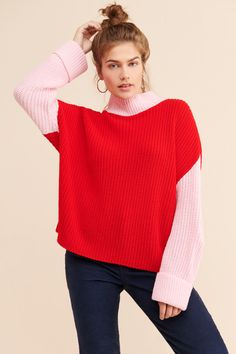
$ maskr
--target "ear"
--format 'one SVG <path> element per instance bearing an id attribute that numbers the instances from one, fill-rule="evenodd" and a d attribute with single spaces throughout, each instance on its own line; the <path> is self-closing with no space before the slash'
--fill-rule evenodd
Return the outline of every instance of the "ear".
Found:
<path id="1" fill-rule="evenodd" d="M 97 73 L 100 79 L 103 80 L 103 76 L 101 72 L 100 70 L 99 72 L 99 67 L 96 63 L 96 67 Z"/>

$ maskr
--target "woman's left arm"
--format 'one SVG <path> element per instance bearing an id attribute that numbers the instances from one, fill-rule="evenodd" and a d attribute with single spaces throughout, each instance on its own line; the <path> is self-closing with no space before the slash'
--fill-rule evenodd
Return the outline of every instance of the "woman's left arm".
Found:
<path id="1" fill-rule="evenodd" d="M 201 178 L 200 155 L 199 158 L 189 171 L 179 180 L 176 186 L 177 201 L 174 219 L 170 235 L 167 242 L 163 255 L 159 272 L 157 273 L 153 289 L 152 299 L 158 301 L 174 306 L 182 310 L 186 310 L 193 286 L 203 253 L 204 243 L 204 237 L 201 194 Z"/>

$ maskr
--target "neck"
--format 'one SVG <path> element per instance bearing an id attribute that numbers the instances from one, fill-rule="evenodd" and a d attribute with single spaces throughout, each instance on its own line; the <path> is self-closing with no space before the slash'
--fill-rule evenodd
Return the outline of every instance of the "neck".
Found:
<path id="1" fill-rule="evenodd" d="M 105 109 L 108 112 L 117 114 L 127 116 L 138 113 L 147 109 L 157 104 L 163 100 L 164 98 L 157 95 L 151 90 L 148 91 L 134 94 L 132 97 L 124 98 L 117 96 L 116 96 L 111 93 L 108 103 Z"/>

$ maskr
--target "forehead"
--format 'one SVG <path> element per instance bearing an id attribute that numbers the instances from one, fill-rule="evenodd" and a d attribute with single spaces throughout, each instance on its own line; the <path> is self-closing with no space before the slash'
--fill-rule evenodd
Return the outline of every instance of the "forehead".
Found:
<path id="1" fill-rule="evenodd" d="M 113 47 L 104 54 L 103 61 L 105 62 L 114 61 L 119 62 L 128 61 L 130 60 L 138 57 L 139 58 L 141 57 L 139 52 L 135 45 L 131 42 L 125 42 L 121 44 L 119 44 Z"/>

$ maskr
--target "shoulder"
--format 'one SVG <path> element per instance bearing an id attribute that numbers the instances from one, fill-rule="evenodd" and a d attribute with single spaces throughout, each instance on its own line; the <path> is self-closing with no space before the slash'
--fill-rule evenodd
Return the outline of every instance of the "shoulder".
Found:
<path id="1" fill-rule="evenodd" d="M 184 99 L 180 98 L 171 98 L 170 101 L 170 106 L 172 107 L 174 114 L 175 112 L 176 119 L 184 119 L 184 117 L 187 119 L 192 118 L 190 119 L 194 119 L 193 113 L 189 103 Z"/>
<path id="2" fill-rule="evenodd" d="M 59 109 L 64 112 L 69 112 L 73 114 L 74 113 L 78 113 L 78 112 L 86 114 L 100 114 L 100 112 L 88 107 L 81 105 L 73 103 L 71 103 L 58 99 L 57 102 L 58 100 Z"/>
<path id="3" fill-rule="evenodd" d="M 159 101 L 160 104 L 165 104 L 165 102 L 167 106 L 177 112 L 186 111 L 186 110 L 190 110 L 190 106 L 187 101 L 181 98 L 163 97 L 161 97 Z"/>
<path id="4" fill-rule="evenodd" d="M 177 107 L 181 109 L 185 109 L 190 108 L 190 107 L 189 103 L 185 100 L 181 98 L 170 98 L 170 102 L 176 107 Z"/>

